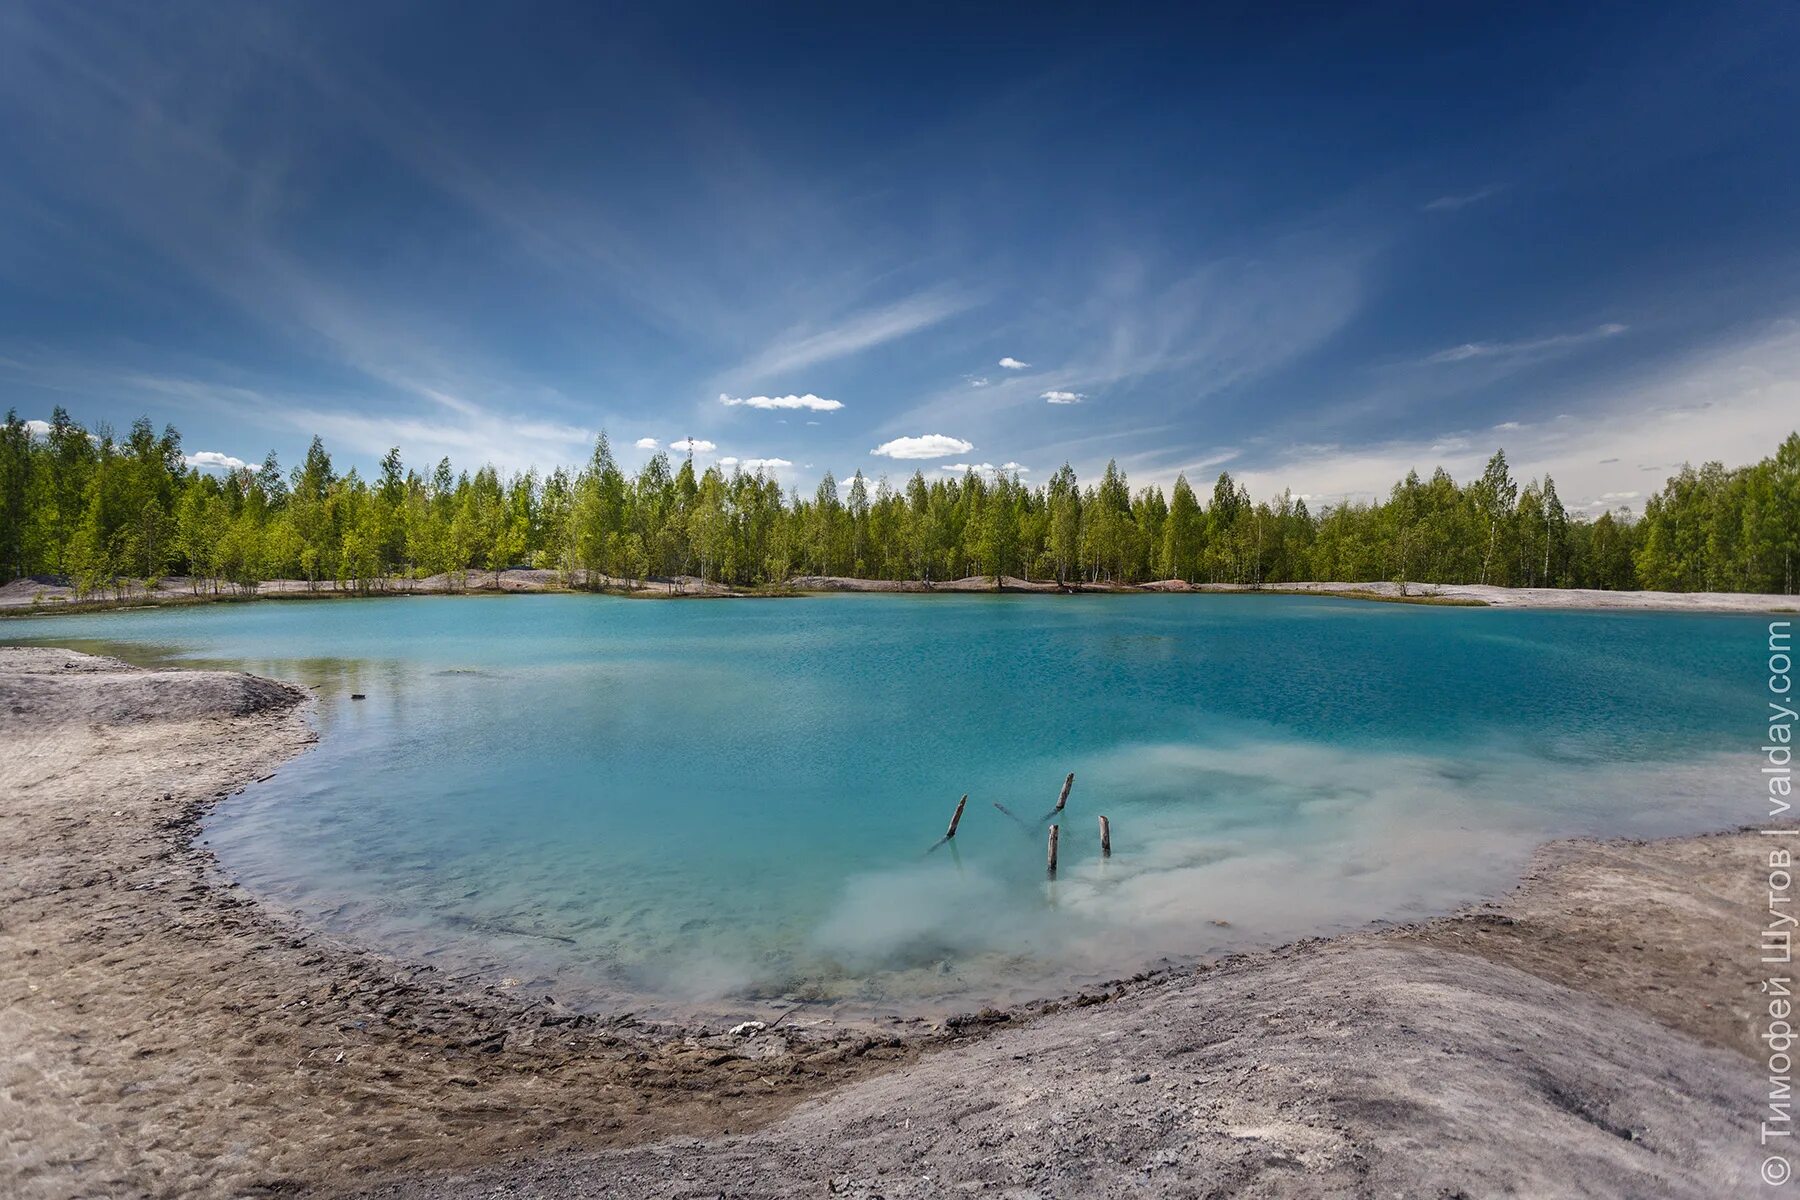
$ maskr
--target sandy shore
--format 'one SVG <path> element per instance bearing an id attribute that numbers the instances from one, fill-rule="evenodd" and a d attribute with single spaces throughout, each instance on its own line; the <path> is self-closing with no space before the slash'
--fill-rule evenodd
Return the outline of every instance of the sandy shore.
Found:
<path id="1" fill-rule="evenodd" d="M 193 839 L 202 810 L 308 744 L 304 696 L 283 685 L 225 672 L 152 672 L 56 650 L 0 650 L 0 1195 L 30 1197 L 362 1192 L 378 1196 L 944 1195 L 1479 1195 L 1720 1196 L 1754 1187 L 1760 1072 L 1752 1060 L 1761 847 L 1751 835 L 1548 846 L 1516 895 L 1450 919 L 1247 955 L 1023 1012 L 961 1022 L 904 1043 L 872 1036 L 654 1030 L 575 1015 L 545 998 L 472 990 L 282 923 L 236 893 Z"/>
<path id="2" fill-rule="evenodd" d="M 1008 576 L 998 588 L 991 577 L 979 576 L 937 582 L 873 580 L 828 576 L 797 576 L 775 589 L 738 589 L 690 576 L 645 581 L 600 576 L 595 586 L 613 593 L 642 597 L 761 596 L 830 593 L 903 593 L 907 594 L 1012 593 L 1127 594 L 1184 592 L 1188 593 L 1313 594 L 1359 599 L 1517 608 L 1719 612 L 1800 612 L 1800 596 L 1709 592 L 1685 593 L 1422 584 L 1319 582 L 1283 583 L 1260 588 L 1230 584 L 1189 584 L 1177 579 L 1134 585 L 1072 583 L 1066 586 Z M 371 594 L 300 580 L 268 580 L 250 592 L 197 590 L 189 579 L 162 580 L 152 592 L 136 589 L 126 598 L 78 601 L 69 587 L 49 581 L 19 580 L 0 586 L 0 613 L 49 612 L 87 608 L 291 597 L 334 597 Z M 470 572 L 459 580 L 440 575 L 421 580 L 394 582 L 372 594 L 388 596 L 457 594 L 486 595 L 567 591 L 571 582 L 555 570 L 511 569 L 500 572 Z"/>
<path id="3" fill-rule="evenodd" d="M 373 596 L 542 594 L 588 587 L 589 578 L 584 571 L 568 577 L 554 570 L 514 568 L 501 571 L 471 571 L 455 578 L 442 574 L 415 580 L 392 580 L 368 590 L 329 581 L 268 580 L 247 589 L 181 577 L 162 578 L 150 590 L 134 583 L 125 594 L 78 597 L 69 585 L 49 579 L 18 579 L 0 586 L 0 613 L 49 612 L 150 605 L 248 601 L 253 599 L 365 597 Z M 724 596 L 744 594 L 715 582 L 687 576 L 649 580 L 632 580 L 596 574 L 593 587 L 617 594 L 647 597 L 686 596 Z"/>
<path id="4" fill-rule="evenodd" d="M 1586 589 L 1537 588 L 1510 588 L 1471 584 L 1464 585 L 1369 583 L 1303 582 L 1271 585 L 1261 591 L 1274 594 L 1299 593 L 1362 596 L 1374 599 L 1477 603 L 1485 606 L 1509 608 L 1716 612 L 1800 612 L 1800 596 L 1775 594 L 1703 592 L 1610 591 Z M 1160 590 L 1190 590 L 1208 592 L 1245 592 L 1258 590 L 1239 585 L 1209 584 L 1191 588 L 1178 582 L 1145 585 Z"/>

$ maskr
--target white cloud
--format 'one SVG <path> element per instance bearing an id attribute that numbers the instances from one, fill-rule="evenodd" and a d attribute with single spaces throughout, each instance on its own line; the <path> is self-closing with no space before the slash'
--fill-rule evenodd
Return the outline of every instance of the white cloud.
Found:
<path id="1" fill-rule="evenodd" d="M 759 474 L 772 473 L 780 469 L 794 466 L 791 461 L 777 457 L 740 459 L 734 456 L 726 456 L 717 459 L 717 465 L 724 469 L 738 468 L 747 474 Z"/>
<path id="2" fill-rule="evenodd" d="M 1008 462 L 1001 465 L 1000 470 L 1010 474 L 1029 474 L 1031 469 L 1016 462 Z"/>
<path id="3" fill-rule="evenodd" d="M 998 365 L 1005 369 L 1014 370 L 1020 370 L 1030 367 L 1029 363 L 1020 360 L 1009 355 L 999 360 Z"/>
<path id="4" fill-rule="evenodd" d="M 644 450 L 654 450 L 659 447 L 659 443 L 658 439 L 647 437 L 643 437 L 638 439 L 634 444 L 637 449 Z"/>
<path id="5" fill-rule="evenodd" d="M 881 444 L 870 451 L 871 455 L 900 459 L 931 459 L 966 453 L 973 448 L 973 443 L 961 439 L 940 434 L 929 434 L 921 436 L 897 438 Z"/>
<path id="6" fill-rule="evenodd" d="M 28 433 L 34 436 L 47 436 L 51 428 L 48 422 L 37 419 L 31 419 L 24 422 Z"/>
<path id="7" fill-rule="evenodd" d="M 1085 394 L 1064 390 L 1048 390 L 1040 394 L 1040 398 L 1052 404 L 1066 405 L 1079 403 L 1085 398 Z"/>
<path id="8" fill-rule="evenodd" d="M 245 461 L 233 456 L 214 451 L 200 451 L 184 455 L 185 464 L 191 467 L 212 468 L 230 471 L 242 469 L 248 465 Z"/>
<path id="9" fill-rule="evenodd" d="M 977 388 L 984 387 L 989 384 L 989 380 L 985 377 L 978 377 L 970 380 L 970 386 Z"/>
<path id="10" fill-rule="evenodd" d="M 728 406 L 740 406 L 763 410 L 802 409 L 821 412 L 838 410 L 843 407 L 842 402 L 832 399 L 826 399 L 810 393 L 803 395 L 731 397 L 721 392 L 719 401 Z"/>
<path id="11" fill-rule="evenodd" d="M 1616 336 L 1627 331 L 1626 324 L 1608 323 L 1587 331 L 1512 342 L 1472 342 L 1449 348 L 1429 356 L 1426 361 L 1432 363 L 1451 363 L 1489 357 L 1527 355 L 1571 347 Z"/>
<path id="12" fill-rule="evenodd" d="M 971 471 L 981 474 L 990 473 L 995 469 L 992 463 L 956 463 L 954 464 L 942 464 L 940 468 L 948 472 L 959 473 Z"/>
<path id="13" fill-rule="evenodd" d="M 686 438 L 669 443 L 669 449 L 682 453 L 710 453 L 717 448 L 715 443 L 707 440 L 700 439 Z"/>

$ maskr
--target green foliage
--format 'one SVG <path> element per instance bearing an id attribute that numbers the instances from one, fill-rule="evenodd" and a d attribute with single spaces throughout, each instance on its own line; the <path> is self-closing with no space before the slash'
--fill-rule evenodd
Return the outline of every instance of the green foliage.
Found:
<path id="1" fill-rule="evenodd" d="M 138 420 L 122 441 L 105 428 L 90 433 L 57 408 L 46 432 L 35 433 L 13 413 L 0 428 L 0 579 L 65 575 L 82 595 L 121 596 L 164 576 L 187 576 L 196 594 L 252 589 L 262 580 L 293 577 L 344 590 L 377 591 L 440 575 L 456 588 L 487 585 L 489 573 L 524 564 L 557 571 L 573 586 L 601 587 L 688 574 L 736 585 L 779 584 L 795 573 L 936 581 L 972 576 L 1124 583 L 1163 579 L 1265 586 L 1300 580 L 1794 592 L 1800 580 L 1800 434 L 1790 435 L 1769 459 L 1730 471 L 1715 462 L 1674 475 L 1636 521 L 1624 510 L 1588 517 L 1565 510 L 1552 479 L 1515 481 L 1503 452 L 1494 454 L 1480 478 L 1460 487 L 1440 468 L 1427 481 L 1410 472 L 1382 502 L 1323 505 L 1316 514 L 1290 494 L 1258 503 L 1228 474 L 1220 474 L 1204 507 L 1187 479 L 1134 492 L 1115 462 L 1085 489 L 1066 464 L 1038 488 L 1002 474 L 931 478 L 916 472 L 899 487 L 857 474 L 843 487 L 828 473 L 810 497 L 784 494 L 775 479 L 655 456 L 631 479 L 620 470 L 603 434 L 583 469 L 501 476 L 491 465 L 457 475 L 447 459 L 421 475 L 390 449 L 372 482 L 338 470 L 316 437 L 298 468 L 285 476 L 272 452 L 260 466 L 214 475 L 185 466 L 178 433 Z"/>

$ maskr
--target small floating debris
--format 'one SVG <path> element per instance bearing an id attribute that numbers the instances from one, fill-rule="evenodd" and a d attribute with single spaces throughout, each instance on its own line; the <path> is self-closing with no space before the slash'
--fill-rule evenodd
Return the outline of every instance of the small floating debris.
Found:
<path id="1" fill-rule="evenodd" d="M 366 695 L 361 693 L 352 693 L 349 698 L 354 701 L 360 701 L 366 699 Z"/>

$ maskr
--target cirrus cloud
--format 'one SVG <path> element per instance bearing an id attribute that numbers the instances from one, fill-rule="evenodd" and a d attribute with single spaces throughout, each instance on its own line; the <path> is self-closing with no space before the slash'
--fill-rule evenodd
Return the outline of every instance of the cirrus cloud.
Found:
<path id="1" fill-rule="evenodd" d="M 927 434 L 918 436 L 897 438 L 881 444 L 870 451 L 872 455 L 897 459 L 931 459 L 966 453 L 974 448 L 972 442 L 942 434 Z"/>
<path id="2" fill-rule="evenodd" d="M 802 395 L 733 397 L 721 392 L 718 401 L 728 406 L 739 406 L 762 410 L 790 410 L 799 409 L 822 412 L 835 411 L 844 407 L 839 400 L 822 398 L 810 393 Z"/>
<path id="3" fill-rule="evenodd" d="M 1430 355 L 1425 361 L 1436 364 L 1463 362 L 1471 359 L 1531 355 L 1570 348 L 1605 339 L 1627 332 L 1629 326 L 1619 323 L 1607 323 L 1586 331 L 1553 335 L 1532 339 L 1509 342 L 1490 341 L 1465 343 Z"/>

